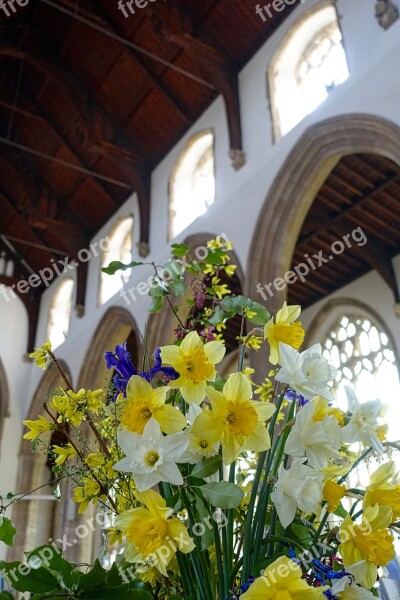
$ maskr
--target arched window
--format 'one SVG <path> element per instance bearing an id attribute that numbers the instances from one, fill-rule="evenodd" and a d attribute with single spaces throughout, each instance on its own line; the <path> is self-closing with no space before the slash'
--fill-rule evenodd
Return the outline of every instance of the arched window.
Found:
<path id="1" fill-rule="evenodd" d="M 268 74 L 275 139 L 282 137 L 292 129 L 327 98 L 329 93 L 348 78 L 349 74 L 345 51 L 342 42 L 342 37 L 335 8 L 329 3 L 325 3 L 305 15 L 293 29 L 277 51 L 270 67 Z"/>
<path id="2" fill-rule="evenodd" d="M 125 264 L 132 262 L 133 234 L 133 217 L 129 216 L 119 221 L 112 231 L 108 241 L 108 249 L 103 252 L 101 264 L 101 268 L 106 267 L 113 261 L 119 261 Z M 130 277 L 131 270 L 116 272 L 118 273 L 113 276 L 101 272 L 100 277 L 99 304 L 101 305 L 107 302 L 122 289 Z"/>
<path id="3" fill-rule="evenodd" d="M 324 344 L 324 354 L 333 366 L 338 370 L 334 384 L 338 404 L 343 408 L 347 406 L 345 390 L 345 385 L 351 385 L 355 390 L 360 402 L 379 399 L 387 406 L 385 420 L 389 425 L 388 439 L 398 438 L 397 415 L 398 410 L 397 406 L 400 393 L 399 376 L 395 353 L 388 335 L 381 326 L 369 317 L 350 313 L 340 317 L 335 323 L 326 337 Z"/>
<path id="4" fill-rule="evenodd" d="M 74 285 L 74 281 L 69 278 L 64 280 L 59 284 L 52 300 L 49 315 L 47 331 L 47 337 L 51 342 L 54 349 L 61 345 L 65 340 L 69 331 L 73 297 Z"/>
<path id="5" fill-rule="evenodd" d="M 169 198 L 169 240 L 173 239 L 193 222 L 197 218 L 205 213 L 215 200 L 215 176 L 214 153 L 214 135 L 212 131 L 207 131 L 194 136 L 189 142 L 175 165 L 170 181 Z"/>

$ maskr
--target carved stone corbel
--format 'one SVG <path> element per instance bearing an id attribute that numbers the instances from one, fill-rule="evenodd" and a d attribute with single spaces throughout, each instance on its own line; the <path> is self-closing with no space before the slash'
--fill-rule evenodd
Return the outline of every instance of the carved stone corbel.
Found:
<path id="1" fill-rule="evenodd" d="M 399 16 L 399 11 L 395 4 L 390 0 L 377 0 L 375 7 L 375 15 L 377 19 L 379 24 L 383 29 L 387 30 L 394 22 L 398 20 Z"/>

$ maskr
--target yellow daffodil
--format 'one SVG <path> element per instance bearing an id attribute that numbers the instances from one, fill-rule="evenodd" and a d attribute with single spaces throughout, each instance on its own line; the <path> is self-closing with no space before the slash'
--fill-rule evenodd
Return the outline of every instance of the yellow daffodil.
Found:
<path id="1" fill-rule="evenodd" d="M 380 506 L 387 506 L 391 508 L 393 512 L 393 521 L 399 520 L 400 514 L 400 485 L 397 479 L 397 469 L 394 461 L 390 461 L 377 469 L 371 476 L 371 484 L 366 488 L 366 492 L 364 498 L 364 508 L 377 504 Z"/>
<path id="2" fill-rule="evenodd" d="M 69 443 L 64 446 L 57 446 L 55 445 L 52 447 L 53 451 L 57 456 L 55 463 L 59 466 L 63 464 L 67 461 L 75 457 L 77 453 L 70 443 Z"/>
<path id="3" fill-rule="evenodd" d="M 341 501 L 346 494 L 346 487 L 338 484 L 332 480 L 328 480 L 325 484 L 323 490 L 323 497 L 327 504 L 327 508 L 330 513 L 336 511 Z"/>
<path id="4" fill-rule="evenodd" d="M 275 320 L 272 317 L 265 326 L 264 331 L 264 337 L 268 342 L 270 346 L 270 354 L 269 359 L 271 364 L 275 365 L 280 362 L 279 344 L 282 343 L 290 346 L 297 350 L 299 349 L 303 342 L 305 333 L 301 323 L 296 321 L 301 312 L 301 306 L 288 306 L 285 301 L 283 307 L 277 312 Z"/>
<path id="5" fill-rule="evenodd" d="M 182 395 L 186 402 L 190 403 L 201 404 L 205 397 L 206 393 L 207 382 L 214 381 L 217 373 L 215 367 L 224 357 L 226 350 L 225 346 L 220 342 L 214 341 L 203 344 L 197 332 L 191 332 L 185 337 L 180 346 L 166 346 L 161 348 L 162 363 L 171 366 L 181 375 L 177 380 L 168 382 L 171 388 L 179 388 Z"/>
<path id="6" fill-rule="evenodd" d="M 29 358 L 34 359 L 36 365 L 42 369 L 46 370 L 51 357 L 49 353 L 51 352 L 51 342 L 49 341 L 39 348 L 35 348 L 35 351 L 29 354 Z"/>
<path id="7" fill-rule="evenodd" d="M 303 574 L 301 568 L 293 561 L 289 557 L 282 556 L 268 566 L 263 575 L 255 580 L 247 591 L 241 596 L 241 600 L 325 600 L 324 592 L 329 588 L 325 586 L 312 588 L 303 578 Z"/>
<path id="8" fill-rule="evenodd" d="M 223 389 L 222 393 L 210 387 L 207 388 L 207 395 L 211 402 L 212 410 L 206 410 L 197 417 L 193 425 L 192 432 L 195 436 L 209 438 L 221 441 L 224 464 L 231 464 L 243 449 L 258 452 L 267 450 L 270 446 L 270 438 L 264 423 L 274 414 L 276 409 L 273 405 L 251 400 L 252 390 L 250 380 L 242 373 L 236 373 L 230 376 Z"/>
<path id="9" fill-rule="evenodd" d="M 316 408 L 313 418 L 314 421 L 319 422 L 324 421 L 326 416 L 333 416 L 337 419 L 339 426 L 343 427 L 345 423 L 344 421 L 345 413 L 341 410 L 330 405 L 329 401 L 327 399 L 320 396 L 315 396 L 312 400 Z"/>
<path id="10" fill-rule="evenodd" d="M 145 492 L 135 492 L 136 499 L 145 506 L 124 512 L 116 518 L 115 526 L 125 533 L 127 544 L 124 552 L 126 560 L 139 565 L 144 563 L 150 566 L 155 567 L 165 576 L 167 576 L 167 569 L 170 563 L 178 549 L 185 554 L 191 552 L 195 546 L 184 525 L 178 518 L 171 518 L 174 511 L 166 506 L 166 501 L 154 490 L 150 489 Z"/>
<path id="11" fill-rule="evenodd" d="M 121 423 L 124 428 L 135 433 L 142 434 L 146 425 L 151 418 L 155 419 L 159 424 L 163 432 L 167 434 L 172 434 L 182 430 L 186 426 L 187 422 L 185 417 L 181 412 L 171 405 L 165 404 L 166 398 L 170 388 L 165 386 L 154 389 L 144 378 L 137 376 L 132 376 L 128 383 L 126 392 L 127 398 L 121 397 L 117 402 L 117 408 Z"/>
<path id="12" fill-rule="evenodd" d="M 50 431 L 55 428 L 54 424 L 46 420 L 43 416 L 39 416 L 36 421 L 24 420 L 23 424 L 31 430 L 22 437 L 25 439 L 30 440 L 34 440 L 38 438 L 41 434 L 45 432 Z"/>
<path id="13" fill-rule="evenodd" d="M 376 581 L 377 577 L 377 566 L 385 566 L 395 557 L 394 539 L 387 529 L 392 520 L 392 510 L 388 507 L 381 507 L 376 505 L 366 508 L 364 512 L 361 525 L 358 525 L 353 522 L 350 516 L 346 517 L 341 526 L 339 533 L 341 543 L 339 547 L 339 551 L 342 557 L 345 567 L 356 563 L 365 560 L 367 564 L 367 574 L 361 584 L 368 589 L 372 588 Z"/>

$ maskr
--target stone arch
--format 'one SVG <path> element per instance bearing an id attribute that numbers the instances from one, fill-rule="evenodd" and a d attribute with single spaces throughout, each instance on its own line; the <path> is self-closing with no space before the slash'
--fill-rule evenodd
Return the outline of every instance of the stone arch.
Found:
<path id="1" fill-rule="evenodd" d="M 5 370 L 2 362 L 0 358 L 0 444 L 1 444 L 3 428 L 4 426 L 5 420 L 9 415 L 9 397 L 8 384 Z"/>
<path id="2" fill-rule="evenodd" d="M 156 313 L 150 315 L 146 328 L 148 349 L 151 351 L 158 346 L 172 344 L 176 339 L 173 333 L 177 323 L 176 318 L 169 305 L 165 304 L 162 310 Z M 183 242 L 194 251 L 199 248 L 206 247 L 209 240 L 215 238 L 217 234 L 207 233 L 199 233 L 188 236 Z M 238 258 L 235 252 L 231 252 L 232 258 L 232 263 L 237 265 L 237 269 L 236 274 L 239 280 L 241 287 L 243 287 L 244 278 L 242 268 Z M 174 302 L 174 307 L 183 306 L 186 296 Z"/>
<path id="3" fill-rule="evenodd" d="M 342 157 L 357 153 L 367 153 L 381 155 L 400 165 L 400 128 L 393 123 L 380 117 L 366 114 L 351 114 L 331 118 L 310 127 L 302 136 L 288 156 L 269 191 L 260 213 L 257 225 L 254 233 L 248 260 L 247 295 L 257 299 L 257 284 L 265 285 L 284 275 L 290 268 L 291 260 L 302 225 L 319 190 L 330 173 Z M 275 294 L 268 308 L 273 312 L 277 310 L 285 298 L 285 292 Z"/>
<path id="4" fill-rule="evenodd" d="M 110 377 L 110 371 L 107 369 L 104 357 L 105 352 L 109 351 L 113 351 L 117 344 L 122 344 L 127 340 L 130 335 L 133 335 L 133 344 L 136 349 L 136 355 L 131 358 L 139 363 L 141 351 L 141 343 L 138 328 L 134 318 L 126 309 L 119 307 L 110 307 L 106 312 L 100 322 L 90 342 L 78 380 L 78 388 L 95 389 L 99 389 L 105 387 Z"/>
<path id="5" fill-rule="evenodd" d="M 61 532 L 66 530 L 68 517 L 65 510 L 65 501 L 51 503 L 51 509 L 43 511 L 43 500 L 21 500 L 15 504 L 13 511 L 13 520 L 17 530 L 14 547 L 8 551 L 8 560 L 23 560 L 23 551 L 30 550 L 37 546 L 48 542 L 48 535 L 54 538 L 62 537 Z M 17 491 L 24 494 L 30 492 L 54 479 L 47 464 L 47 455 L 39 449 L 36 453 L 32 452 L 30 441 L 22 440 L 19 453 L 19 466 L 17 480 Z M 56 366 L 52 362 L 42 377 L 35 392 L 26 419 L 35 421 L 39 415 L 45 416 L 43 409 L 43 402 L 46 396 L 58 388 L 66 386 Z M 38 495 L 51 495 L 52 489 L 50 485 L 37 491 Z M 70 373 L 68 367 L 63 361 L 59 359 L 60 366 L 70 379 Z"/>

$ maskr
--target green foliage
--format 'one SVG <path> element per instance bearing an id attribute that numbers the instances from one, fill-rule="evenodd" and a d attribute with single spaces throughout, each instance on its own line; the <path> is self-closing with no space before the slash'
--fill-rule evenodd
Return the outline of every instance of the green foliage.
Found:
<path id="1" fill-rule="evenodd" d="M 193 477 L 202 478 L 208 477 L 216 473 L 219 469 L 222 463 L 222 457 L 219 455 L 217 455 L 209 459 L 203 458 L 194 468 L 191 474 Z"/>
<path id="2" fill-rule="evenodd" d="M 84 573 L 76 569 L 76 565 L 65 560 L 58 549 L 52 546 L 42 546 L 27 554 L 27 563 L 0 561 L 0 571 L 13 589 L 19 592 L 28 592 L 33 594 L 32 600 L 37 600 L 45 598 L 49 600 L 60 595 L 68 596 L 72 600 L 108 600 L 114 598 L 125 600 L 152 600 L 153 596 L 142 582 L 132 578 L 131 574 L 125 572 L 123 566 L 119 567 L 115 564 L 109 571 L 105 570 L 97 559 L 89 571 Z M 0 595 L 0 600 L 9 600 L 14 597 L 6 591 Z"/>
<path id="3" fill-rule="evenodd" d="M 109 275 L 114 275 L 117 271 L 121 270 L 123 271 L 137 267 L 145 264 L 147 263 L 133 261 L 129 264 L 125 264 L 119 261 L 112 261 L 108 266 L 101 269 L 102 271 L 103 272 Z"/>
<path id="4" fill-rule="evenodd" d="M 224 318 L 228 319 L 232 318 L 236 315 L 242 315 L 245 309 L 246 309 L 256 314 L 252 317 L 246 317 L 251 323 L 257 326 L 264 326 L 270 317 L 269 313 L 264 306 L 244 296 L 241 295 L 237 296 L 227 296 L 221 301 L 220 308 L 224 314 Z M 221 316 L 219 313 L 218 318 Z"/>
<path id="5" fill-rule="evenodd" d="M 0 515 L 0 541 L 4 542 L 7 545 L 11 547 L 13 546 L 14 539 L 16 532 L 15 528 L 10 520 L 2 515 Z"/>
<path id="6" fill-rule="evenodd" d="M 223 481 L 207 484 L 201 487 L 202 496 L 212 505 L 224 509 L 230 509 L 237 508 L 241 502 L 244 496 L 244 493 L 237 485 Z"/>

